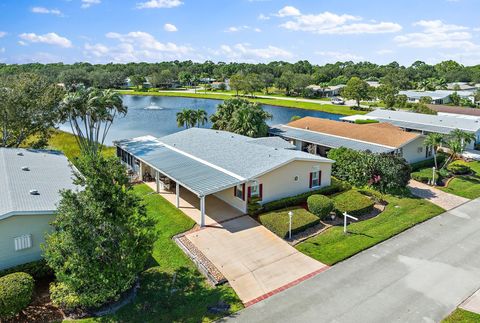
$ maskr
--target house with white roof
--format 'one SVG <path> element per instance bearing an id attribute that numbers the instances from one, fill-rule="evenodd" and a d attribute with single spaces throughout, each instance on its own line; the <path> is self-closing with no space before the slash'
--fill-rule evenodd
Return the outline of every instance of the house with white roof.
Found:
<path id="1" fill-rule="evenodd" d="M 418 103 L 422 97 L 430 97 L 432 100 L 431 104 L 447 104 L 451 102 L 450 95 L 456 93 L 461 97 L 459 98 L 464 98 L 474 102 L 475 91 L 461 91 L 445 90 L 425 91 L 421 91 L 408 90 L 404 91 L 399 91 L 399 95 L 405 95 L 409 102 L 413 102 Z"/>
<path id="2" fill-rule="evenodd" d="M 42 256 L 40 246 L 44 241 L 45 234 L 51 230 L 50 224 L 54 218 L 58 204 L 61 198 L 59 191 L 65 189 L 75 189 L 72 179 L 72 169 L 66 157 L 59 152 L 53 151 L 21 149 L 0 148 L 0 270 L 35 261 L 40 260 Z"/>
<path id="3" fill-rule="evenodd" d="M 240 211 L 246 213 L 249 200 L 254 197 L 264 203 L 291 196 L 330 185 L 332 160 L 295 150 L 293 145 L 280 138 L 252 138 L 224 131 L 198 128 L 191 128 L 186 130 L 159 138 L 147 136 L 124 140 L 116 142 L 117 156 L 145 181 L 155 181 L 157 193 L 163 190 L 176 191 L 176 206 L 179 207 L 180 191 L 181 187 L 196 195 L 200 200 L 201 226 L 205 225 L 205 197 L 212 195 Z"/>
<path id="4" fill-rule="evenodd" d="M 432 149 L 424 145 L 424 136 L 418 133 L 406 132 L 391 124 L 387 123 L 380 123 L 358 124 L 344 122 L 311 117 L 305 117 L 301 119 L 293 121 L 285 125 L 279 125 L 275 126 L 270 129 L 270 134 L 274 136 L 279 136 L 289 141 L 296 146 L 297 149 L 322 156 L 327 156 L 328 150 L 343 147 L 359 151 L 367 151 L 373 153 L 377 153 L 392 154 L 403 158 L 409 163 L 413 163 L 431 158 L 432 154 Z"/>

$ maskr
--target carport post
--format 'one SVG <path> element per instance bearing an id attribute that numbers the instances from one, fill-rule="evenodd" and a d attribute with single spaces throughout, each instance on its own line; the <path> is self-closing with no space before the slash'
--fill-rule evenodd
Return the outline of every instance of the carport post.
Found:
<path id="1" fill-rule="evenodd" d="M 201 220 L 201 227 L 204 227 L 205 225 L 205 196 L 200 196 L 200 202 Z"/>
<path id="2" fill-rule="evenodd" d="M 160 189 L 159 176 L 159 172 L 157 171 L 155 171 L 156 187 L 156 192 L 159 193 Z"/>
<path id="3" fill-rule="evenodd" d="M 178 182 L 176 182 L 176 207 L 179 208 L 180 200 L 180 186 Z"/>

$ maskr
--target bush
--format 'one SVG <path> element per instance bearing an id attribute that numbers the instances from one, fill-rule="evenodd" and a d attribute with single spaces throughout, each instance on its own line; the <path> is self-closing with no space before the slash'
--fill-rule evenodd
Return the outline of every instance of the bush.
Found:
<path id="1" fill-rule="evenodd" d="M 355 120 L 355 123 L 358 124 L 364 124 L 379 123 L 379 121 L 374 119 L 359 119 Z"/>
<path id="2" fill-rule="evenodd" d="M 433 158 L 411 164 L 412 171 L 414 172 L 424 168 L 431 167 L 435 166 Z M 441 154 L 437 154 L 437 162 L 439 167 L 443 164 L 447 157 L 447 155 L 445 154 L 439 153 Z"/>
<path id="3" fill-rule="evenodd" d="M 288 207 L 297 206 L 307 201 L 308 197 L 315 194 L 330 195 L 349 190 L 351 187 L 348 183 L 332 178 L 331 186 L 321 188 L 317 190 L 306 192 L 295 196 L 289 197 L 266 203 L 263 206 L 263 211 L 266 212 L 281 209 Z"/>
<path id="4" fill-rule="evenodd" d="M 326 196 L 322 195 L 311 195 L 307 200 L 308 208 L 310 212 L 317 216 L 322 220 L 326 218 L 334 209 L 334 204 L 332 200 Z"/>
<path id="5" fill-rule="evenodd" d="M 259 216 L 259 222 L 277 235 L 282 238 L 288 238 L 289 220 L 288 212 L 291 211 L 293 212 L 292 221 L 292 235 L 303 231 L 310 227 L 315 225 L 319 223 L 320 219 L 316 216 L 303 208 L 297 207 L 293 207 L 275 211 L 263 214 Z"/>
<path id="6" fill-rule="evenodd" d="M 360 216 L 369 213 L 373 210 L 374 205 L 374 201 L 368 197 L 362 194 L 355 190 L 351 190 L 336 195 L 332 197 L 335 208 L 338 215 L 343 214 L 343 212 L 347 212 L 349 215 L 356 216 Z"/>
<path id="7" fill-rule="evenodd" d="M 471 169 L 467 163 L 463 161 L 458 160 L 451 163 L 447 166 L 447 170 L 451 173 L 455 175 L 463 175 L 471 173 Z"/>
<path id="8" fill-rule="evenodd" d="M 21 272 L 17 272 L 0 277 L 0 319 L 4 319 L 12 317 L 28 306 L 32 298 L 34 286 L 34 280 L 31 275 Z"/>
<path id="9" fill-rule="evenodd" d="M 22 272 L 26 273 L 30 275 L 35 279 L 43 278 L 45 277 L 52 276 L 53 272 L 51 268 L 46 264 L 45 260 L 41 260 L 32 262 L 20 265 L 0 271 L 0 277 L 9 274 L 17 272 Z"/>

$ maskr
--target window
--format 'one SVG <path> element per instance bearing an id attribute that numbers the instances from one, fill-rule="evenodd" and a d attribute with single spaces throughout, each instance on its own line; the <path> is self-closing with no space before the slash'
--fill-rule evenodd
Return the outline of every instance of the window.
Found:
<path id="1" fill-rule="evenodd" d="M 310 187 L 316 187 L 320 186 L 321 178 L 321 173 L 320 171 L 310 172 Z"/>
<path id="2" fill-rule="evenodd" d="M 257 197 L 259 194 L 259 186 L 257 181 L 252 181 L 250 188 L 250 196 L 253 197 Z"/>
<path id="3" fill-rule="evenodd" d="M 297 182 L 298 182 L 299 178 L 299 176 L 294 176 L 294 181 Z"/>
<path id="4" fill-rule="evenodd" d="M 237 185 L 235 189 L 235 195 L 238 199 L 239 198 L 243 200 L 244 199 L 244 195 L 243 191 L 244 185 L 242 184 L 238 185 Z"/>
<path id="5" fill-rule="evenodd" d="M 422 153 L 423 151 L 423 147 L 418 147 L 417 150 L 418 153 Z"/>
<path id="6" fill-rule="evenodd" d="M 24 235 L 17 237 L 14 238 L 14 243 L 15 251 L 19 251 L 33 247 L 32 246 L 32 236 L 29 234 L 25 234 L 27 235 Z"/>

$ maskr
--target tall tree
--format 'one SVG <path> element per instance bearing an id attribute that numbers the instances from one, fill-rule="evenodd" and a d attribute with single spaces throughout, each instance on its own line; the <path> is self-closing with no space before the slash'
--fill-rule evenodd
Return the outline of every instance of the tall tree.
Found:
<path id="1" fill-rule="evenodd" d="M 385 104 L 386 108 L 393 108 L 396 102 L 398 91 L 398 90 L 391 85 L 387 84 L 386 85 L 382 84 L 376 90 L 376 92 L 380 100 L 381 99 Z"/>
<path id="2" fill-rule="evenodd" d="M 179 113 L 178 111 L 176 115 L 177 125 L 179 127 L 183 127 L 188 128 L 193 127 L 197 124 L 196 112 L 195 110 L 183 108 Z"/>
<path id="3" fill-rule="evenodd" d="M 194 116 L 196 121 L 197 127 L 199 127 L 205 125 L 208 121 L 208 115 L 206 111 L 202 109 L 196 109 L 198 110 L 194 110 Z"/>
<path id="4" fill-rule="evenodd" d="M 437 151 L 444 141 L 444 136 L 440 134 L 436 133 L 431 133 L 426 136 L 426 137 L 424 141 L 424 145 L 428 147 L 431 147 L 434 159 L 435 168 L 438 169 L 437 156 Z"/>
<path id="5" fill-rule="evenodd" d="M 342 90 L 341 95 L 345 98 L 355 100 L 357 104 L 357 107 L 360 107 L 360 102 L 369 98 L 370 91 L 369 90 L 369 84 L 357 77 L 352 77 L 347 83 L 345 87 Z"/>

